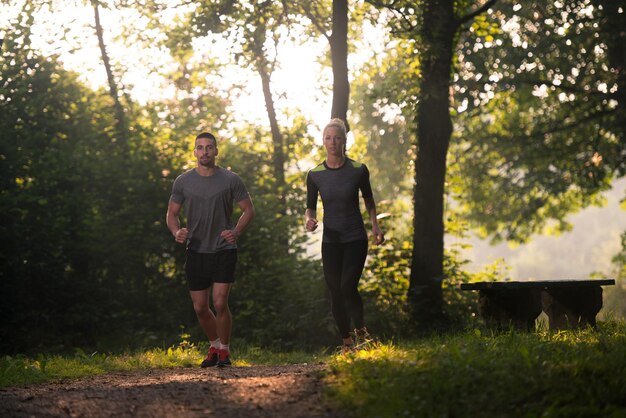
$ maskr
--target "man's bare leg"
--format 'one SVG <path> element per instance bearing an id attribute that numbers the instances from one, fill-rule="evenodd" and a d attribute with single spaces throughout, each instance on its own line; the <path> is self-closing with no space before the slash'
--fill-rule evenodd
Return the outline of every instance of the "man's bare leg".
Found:
<path id="1" fill-rule="evenodd" d="M 217 335 L 220 339 L 222 344 L 228 346 L 230 340 L 232 325 L 232 317 L 228 303 L 229 294 L 232 284 L 230 283 L 213 283 L 213 303 L 216 313 Z"/>
<path id="2" fill-rule="evenodd" d="M 218 337 L 217 324 L 216 317 L 209 307 L 209 302 L 210 288 L 197 291 L 190 291 L 190 295 L 192 300 L 194 309 L 199 322 L 200 326 L 210 341 L 215 341 Z"/>

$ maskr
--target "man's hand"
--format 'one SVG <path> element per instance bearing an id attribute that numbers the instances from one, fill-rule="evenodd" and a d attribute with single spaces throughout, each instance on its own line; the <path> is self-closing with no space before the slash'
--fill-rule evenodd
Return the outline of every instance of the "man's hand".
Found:
<path id="1" fill-rule="evenodd" d="M 181 228 L 174 234 L 175 240 L 176 242 L 181 243 L 185 243 L 188 237 L 189 233 L 188 229 L 186 228 Z"/>
<path id="2" fill-rule="evenodd" d="M 231 244 L 235 244 L 239 236 L 239 234 L 236 230 L 232 229 L 234 230 L 226 230 L 222 231 L 220 235 L 229 243 Z"/>
<path id="3" fill-rule="evenodd" d="M 312 232 L 316 230 L 318 226 L 318 222 L 317 219 L 313 218 L 309 218 L 307 221 L 305 226 L 307 231 Z"/>

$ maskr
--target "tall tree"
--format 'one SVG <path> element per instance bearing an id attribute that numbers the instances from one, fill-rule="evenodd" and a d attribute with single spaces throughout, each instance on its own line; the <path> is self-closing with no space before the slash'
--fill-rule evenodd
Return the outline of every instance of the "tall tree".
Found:
<path id="1" fill-rule="evenodd" d="M 328 1 L 302 1 L 296 2 L 291 6 L 295 12 L 306 16 L 311 22 L 316 32 L 324 36 L 329 43 L 333 76 L 333 92 L 330 118 L 339 118 L 345 121 L 347 129 L 350 130 L 347 114 L 350 100 L 350 90 L 348 60 L 349 5 L 347 0 L 332 0 L 331 13 L 328 12 Z"/>
<path id="2" fill-rule="evenodd" d="M 532 232 L 540 232 L 548 220 L 556 220 L 560 229 L 567 228 L 564 218 L 567 213 L 598 201 L 597 193 L 609 187 L 612 175 L 623 175 L 626 150 L 623 132 L 623 33 L 624 7 L 612 2 L 583 0 L 575 2 L 526 3 L 486 1 L 481 3 L 436 1 L 426 2 L 371 2 L 392 11 L 394 34 L 413 41 L 419 58 L 418 89 L 405 88 L 417 101 L 417 150 L 415 180 L 414 245 L 410 298 L 418 319 L 436 317 L 440 311 L 440 257 L 442 245 L 443 181 L 446 170 L 445 155 L 450 144 L 450 87 L 455 88 L 454 114 L 458 114 L 459 146 L 455 146 L 455 158 L 463 171 L 454 175 L 464 186 L 455 190 L 469 215 L 488 232 L 504 239 L 525 240 Z"/>
<path id="3" fill-rule="evenodd" d="M 436 320 L 441 314 L 444 245 L 443 202 L 447 152 L 452 130 L 452 125 L 449 110 L 449 89 L 451 80 L 453 41 L 457 28 L 452 0 L 439 0 L 424 3 L 422 23 L 419 27 L 419 34 L 421 41 L 420 63 L 421 89 L 418 97 L 417 124 L 418 149 L 415 164 L 413 235 L 413 246 L 409 292 L 409 301 L 412 305 L 416 318 L 422 322 Z"/>
<path id="4" fill-rule="evenodd" d="M 109 88 L 109 92 L 114 104 L 115 124 L 117 139 L 123 147 L 127 146 L 128 140 L 128 124 L 124 109 L 119 96 L 119 89 L 114 75 L 104 39 L 104 32 L 100 18 L 100 2 L 97 0 L 92 0 L 91 3 L 94 13 L 94 19 L 96 34 L 101 55 L 107 78 Z"/>
<path id="5" fill-rule="evenodd" d="M 228 39 L 234 43 L 235 55 L 239 63 L 254 70 L 258 75 L 260 80 L 273 141 L 273 166 L 279 201 L 283 203 L 280 212 L 283 216 L 286 212 L 285 199 L 285 143 L 277 118 L 274 99 L 271 86 L 271 79 L 277 64 L 278 48 L 287 15 L 283 2 L 266 1 L 256 2 L 251 1 L 235 2 L 228 0 L 218 1 L 199 1 L 195 3 L 197 7 L 192 17 L 192 23 L 195 36 L 204 36 L 210 33 L 223 34 Z"/>
<path id="6" fill-rule="evenodd" d="M 417 140 L 417 150 L 415 162 L 415 172 L 413 226 L 413 246 L 408 300 L 416 323 L 428 326 L 438 322 L 442 316 L 442 294 L 444 247 L 444 190 L 446 171 L 446 159 L 452 132 L 452 123 L 450 113 L 450 88 L 454 71 L 453 58 L 460 28 L 488 9 L 496 0 L 490 0 L 467 12 L 466 1 L 461 4 L 453 0 L 427 0 L 423 1 L 397 1 L 385 2 L 371 1 L 375 6 L 389 8 L 399 18 L 393 22 L 396 31 L 414 39 L 419 49 L 419 73 L 416 81 L 420 86 L 417 98 L 416 124 Z"/>
<path id="7" fill-rule="evenodd" d="M 333 96 L 331 112 L 331 118 L 339 118 L 346 122 L 349 131 L 349 124 L 347 120 L 347 114 L 350 92 L 350 86 L 348 76 L 348 4 L 347 0 L 333 0 L 332 11 L 332 33 L 329 39 L 331 52 L 333 75 Z"/>

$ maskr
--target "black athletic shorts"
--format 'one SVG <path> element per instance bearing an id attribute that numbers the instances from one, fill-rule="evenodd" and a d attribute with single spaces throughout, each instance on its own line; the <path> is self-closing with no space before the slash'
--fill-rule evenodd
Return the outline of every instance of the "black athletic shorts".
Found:
<path id="1" fill-rule="evenodd" d="M 214 283 L 234 283 L 235 279 L 235 270 L 237 259 L 237 249 L 228 249 L 212 253 L 199 253 L 191 250 L 187 250 L 186 255 L 185 269 L 189 290 L 203 290 L 208 288 Z"/>

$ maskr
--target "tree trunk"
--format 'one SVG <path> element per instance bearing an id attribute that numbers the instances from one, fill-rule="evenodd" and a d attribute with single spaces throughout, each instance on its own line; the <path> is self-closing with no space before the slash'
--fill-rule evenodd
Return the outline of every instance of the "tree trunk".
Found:
<path id="1" fill-rule="evenodd" d="M 349 129 L 347 118 L 347 112 L 349 103 L 350 85 L 349 85 L 347 60 L 348 52 L 347 42 L 348 20 L 348 5 L 347 0 L 333 0 L 332 33 L 330 37 L 330 44 L 333 75 L 333 96 L 331 112 L 331 118 L 339 118 L 346 122 L 346 128 Z"/>
<path id="2" fill-rule="evenodd" d="M 423 21 L 421 28 L 421 79 L 417 113 L 418 133 L 418 149 L 415 164 L 414 209 L 414 225 L 413 248 L 410 281 L 408 298 L 412 316 L 416 325 L 422 327 L 436 325 L 442 318 L 442 294 L 444 243 L 444 188 L 446 168 L 446 157 L 452 131 L 450 112 L 449 88 L 451 81 L 453 42 L 456 29 L 453 11 L 453 0 L 436 0 L 424 2 Z"/>
<path id="3" fill-rule="evenodd" d="M 127 143 L 127 124 L 124 109 L 118 97 L 118 91 L 114 76 L 111 67 L 103 36 L 103 30 L 100 20 L 98 3 L 94 0 L 92 3 L 94 10 L 96 32 L 109 86 L 110 94 L 114 102 L 115 122 L 115 127 L 118 138 L 117 139 L 121 144 L 126 145 Z"/>
<path id="4" fill-rule="evenodd" d="M 600 18 L 600 31 L 603 37 L 603 41 L 607 46 L 607 55 L 610 66 L 617 72 L 617 92 L 611 96 L 617 101 L 617 107 L 618 111 L 617 118 L 622 135 L 626 130 L 626 32 L 624 28 L 626 24 L 626 13 L 620 13 L 620 8 L 624 8 L 626 5 L 624 0 L 617 1 L 611 0 L 595 0 L 593 3 L 599 10 L 593 12 L 599 14 Z"/>
<path id="5" fill-rule="evenodd" d="M 259 66 L 257 70 L 262 82 L 262 88 L 267 112 L 269 120 L 274 148 L 272 156 L 277 189 L 279 194 L 278 198 L 280 203 L 280 214 L 285 216 L 286 212 L 285 187 L 285 160 L 283 138 L 278 125 L 274 104 L 270 88 L 270 74 L 265 70 L 265 66 Z"/>

